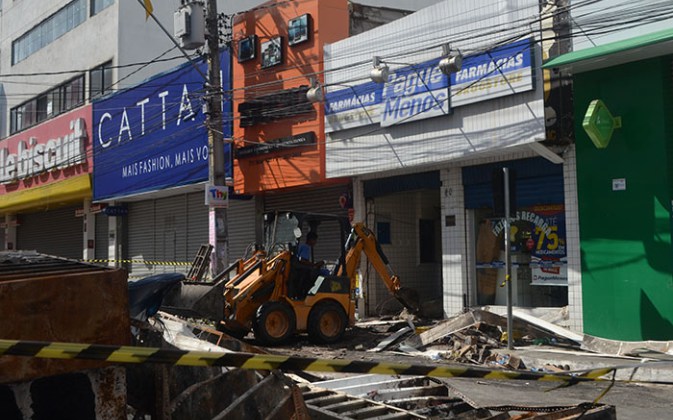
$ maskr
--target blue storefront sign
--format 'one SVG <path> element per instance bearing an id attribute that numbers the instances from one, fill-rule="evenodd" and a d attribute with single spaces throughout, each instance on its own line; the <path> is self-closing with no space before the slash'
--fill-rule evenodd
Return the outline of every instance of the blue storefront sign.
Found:
<path id="1" fill-rule="evenodd" d="M 487 51 L 483 53 L 468 56 L 464 59 L 461 71 L 451 75 L 451 84 L 448 76 L 444 75 L 439 68 L 439 58 L 409 66 L 402 67 L 390 72 L 387 82 L 380 84 L 370 82 L 348 87 L 337 85 L 338 89 L 325 93 L 325 131 L 331 132 L 374 124 L 384 127 L 445 115 L 449 115 L 451 108 L 513 94 L 533 89 L 533 63 L 531 45 L 531 40 L 526 39 Z"/>
<path id="2" fill-rule="evenodd" d="M 93 103 L 93 162 L 93 200 L 100 201 L 207 181 L 209 173 L 209 163 L 206 117 L 203 112 L 204 94 L 204 79 L 191 64 L 187 63 L 174 70 L 160 74 L 134 87 L 97 101 Z M 230 62 L 228 52 L 221 54 L 222 85 L 226 91 L 230 85 Z M 225 171 L 227 178 L 232 176 L 231 147 L 225 143 Z M 226 118 L 223 126 L 224 138 L 231 137 L 231 124 Z M 231 101 L 225 98 L 223 105 L 224 115 L 231 115 Z M 198 65 L 203 74 L 207 74 L 207 65 L 201 61 Z"/>

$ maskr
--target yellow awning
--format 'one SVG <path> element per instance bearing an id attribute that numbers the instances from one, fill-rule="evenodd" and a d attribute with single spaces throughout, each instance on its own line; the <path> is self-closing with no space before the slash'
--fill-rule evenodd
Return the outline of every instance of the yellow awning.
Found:
<path id="1" fill-rule="evenodd" d="M 16 213 L 28 209 L 51 208 L 73 203 L 86 198 L 90 198 L 92 194 L 90 176 L 88 173 L 60 181 L 45 185 L 9 193 L 0 195 L 0 213 Z"/>

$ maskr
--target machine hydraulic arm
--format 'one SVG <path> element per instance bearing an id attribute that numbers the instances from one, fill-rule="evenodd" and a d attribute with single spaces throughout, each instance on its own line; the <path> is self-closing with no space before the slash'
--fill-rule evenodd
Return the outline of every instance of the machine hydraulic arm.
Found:
<path id="1" fill-rule="evenodd" d="M 418 295 L 416 291 L 410 288 L 402 287 L 398 276 L 393 271 L 386 256 L 380 246 L 373 233 L 361 223 L 355 223 L 352 228 L 351 235 L 348 240 L 346 246 L 348 250 L 345 260 L 345 264 L 338 274 L 347 276 L 354 280 L 356 271 L 359 266 L 362 253 L 366 255 L 369 263 L 372 265 L 391 293 L 402 305 L 414 313 L 420 310 Z"/>

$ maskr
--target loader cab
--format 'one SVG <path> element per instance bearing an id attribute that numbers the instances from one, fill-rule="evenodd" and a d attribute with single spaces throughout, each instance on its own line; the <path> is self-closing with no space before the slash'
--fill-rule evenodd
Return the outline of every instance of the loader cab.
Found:
<path id="1" fill-rule="evenodd" d="M 273 211 L 264 214 L 264 247 L 268 254 L 272 255 L 285 250 L 291 251 L 295 256 L 299 244 L 305 242 L 309 232 L 315 232 L 319 238 L 319 243 L 315 250 L 314 260 L 324 260 L 333 265 L 343 258 L 345 243 L 351 227 L 347 217 L 329 214 L 292 211 Z"/>
<path id="2" fill-rule="evenodd" d="M 291 271 L 288 283 L 288 295 L 292 298 L 298 300 L 305 298 L 315 288 L 319 277 L 330 277 L 345 260 L 345 243 L 351 227 L 347 218 L 335 215 L 292 211 L 275 211 L 264 214 L 265 226 L 265 245 L 269 255 L 274 255 L 283 251 L 290 251 L 292 255 Z M 300 259 L 297 252 L 300 244 L 305 243 L 310 231 L 318 235 L 318 244 L 313 250 L 312 258 L 308 261 L 304 258 Z M 319 267 L 313 265 L 319 262 L 325 263 Z"/>

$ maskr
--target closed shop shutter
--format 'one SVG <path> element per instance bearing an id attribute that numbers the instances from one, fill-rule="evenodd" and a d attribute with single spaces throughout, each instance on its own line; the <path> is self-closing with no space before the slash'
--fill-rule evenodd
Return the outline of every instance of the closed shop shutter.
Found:
<path id="1" fill-rule="evenodd" d="M 155 245 L 154 234 L 155 227 L 154 216 L 154 212 L 155 200 L 148 200 L 148 201 L 129 203 L 127 216 L 128 244 L 127 254 L 125 254 L 125 258 L 135 260 L 139 259 L 151 261 L 156 260 L 154 249 Z M 130 264 L 126 266 L 129 272 L 137 276 L 148 275 L 152 272 L 150 267 L 139 264 Z"/>
<path id="2" fill-rule="evenodd" d="M 465 192 L 465 207 L 469 209 L 488 208 L 493 207 L 492 183 L 493 171 L 507 167 L 516 175 L 516 203 L 518 207 L 525 207 L 543 204 L 556 204 L 564 202 L 564 193 L 563 170 L 562 165 L 554 164 L 542 158 L 531 158 L 490 164 L 467 167 L 462 168 L 463 181 Z"/>
<path id="3" fill-rule="evenodd" d="M 230 200 L 227 212 L 228 228 L 228 244 L 229 248 L 230 262 L 245 257 L 246 252 L 251 245 L 255 243 L 255 235 L 257 227 L 256 223 L 262 223 L 262 214 L 256 214 L 256 198 L 246 200 Z"/>
<path id="4" fill-rule="evenodd" d="M 45 254 L 75 259 L 81 259 L 83 254 L 83 222 L 81 217 L 76 217 L 75 213 L 78 207 L 67 207 L 49 211 L 19 215 L 20 224 L 17 228 L 17 249 L 28 250 L 34 250 Z"/>
<path id="5" fill-rule="evenodd" d="M 208 243 L 208 210 L 203 201 L 203 193 L 187 194 L 129 204 L 128 225 L 128 258 L 159 262 L 165 264 L 134 264 L 128 269 L 136 275 L 145 275 L 166 272 L 185 272 L 189 270 L 189 265 L 170 263 L 192 263 L 200 246 Z"/>
<path id="6" fill-rule="evenodd" d="M 188 195 L 188 211 L 187 230 L 186 234 L 187 242 L 185 261 L 193 261 L 201 245 L 209 243 L 209 213 L 208 208 L 204 203 L 204 193 L 194 193 Z"/>
<path id="7" fill-rule="evenodd" d="M 110 217 L 102 213 L 95 214 L 95 259 L 108 259 L 108 228 Z"/>
<path id="8" fill-rule="evenodd" d="M 309 212 L 329 214 L 348 217 L 348 209 L 341 207 L 339 201 L 342 194 L 352 194 L 350 184 L 317 189 L 300 190 L 289 192 L 269 194 L 265 195 L 264 211 L 283 210 L 291 210 L 301 212 Z M 327 223 L 318 228 L 318 241 L 314 251 L 314 259 L 332 261 L 341 254 L 341 234 L 337 223 Z M 305 241 L 306 231 L 305 227 L 301 240 Z"/>

